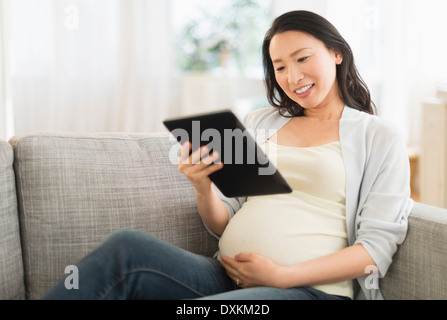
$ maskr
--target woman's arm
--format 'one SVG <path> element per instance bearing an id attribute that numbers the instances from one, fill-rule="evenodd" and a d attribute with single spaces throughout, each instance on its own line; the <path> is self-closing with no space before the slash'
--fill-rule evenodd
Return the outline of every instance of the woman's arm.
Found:
<path id="1" fill-rule="evenodd" d="M 227 208 L 212 187 L 211 181 L 209 175 L 223 167 L 223 163 L 213 163 L 218 157 L 217 152 L 209 156 L 206 147 L 203 147 L 189 155 L 191 148 L 191 143 L 187 142 L 182 147 L 180 153 L 178 169 L 188 178 L 194 187 L 197 200 L 198 212 L 204 223 L 211 231 L 217 235 L 221 235 L 229 221 L 229 216 Z"/>
<path id="2" fill-rule="evenodd" d="M 365 271 L 368 266 L 375 266 L 374 262 L 364 247 L 360 243 L 332 254 L 291 266 L 279 266 L 275 264 L 269 259 L 260 255 L 252 253 L 242 253 L 237 255 L 234 259 L 227 257 L 222 257 L 222 264 L 230 277 L 234 280 L 238 279 L 243 287 L 268 286 L 282 288 L 286 288 L 335 283 L 358 278 L 370 273 Z"/>
<path id="3" fill-rule="evenodd" d="M 371 257 L 362 244 L 356 244 L 329 255 L 305 262 L 294 266 L 281 268 L 278 280 L 280 280 L 279 284 L 285 287 L 304 286 L 335 283 L 358 278 L 366 275 L 365 270 L 368 266 L 376 266 Z"/>
<path id="4" fill-rule="evenodd" d="M 223 202 L 222 202 L 213 188 L 211 188 L 208 194 L 199 194 L 196 192 L 197 203 L 199 214 L 204 224 L 217 236 L 221 236 L 227 225 L 229 221 L 229 216 L 227 208 Z"/>

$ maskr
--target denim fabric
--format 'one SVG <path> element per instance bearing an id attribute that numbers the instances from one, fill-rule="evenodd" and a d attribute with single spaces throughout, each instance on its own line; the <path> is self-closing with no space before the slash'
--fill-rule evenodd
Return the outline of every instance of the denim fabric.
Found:
<path id="1" fill-rule="evenodd" d="M 194 299 L 239 300 L 311 300 L 322 299 L 326 300 L 343 299 L 343 297 L 332 296 L 318 290 L 309 287 L 282 289 L 263 287 L 240 289 L 226 274 L 224 269 L 217 260 L 192 253 L 156 238 L 149 234 L 140 231 L 124 229 L 114 233 L 96 249 L 79 262 L 77 266 L 79 271 L 79 289 L 66 289 L 64 278 L 45 295 L 43 299 L 55 300 L 70 299 L 82 300 L 87 299 L 108 299 L 117 300 L 130 299 L 151 300 Z"/>

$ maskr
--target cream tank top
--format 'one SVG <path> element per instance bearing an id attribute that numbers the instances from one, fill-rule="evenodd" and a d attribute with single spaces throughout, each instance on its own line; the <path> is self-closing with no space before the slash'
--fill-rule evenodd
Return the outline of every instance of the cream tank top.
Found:
<path id="1" fill-rule="evenodd" d="M 220 239 L 219 244 L 219 257 L 224 256 L 232 257 L 241 252 L 255 252 L 270 258 L 277 264 L 286 266 L 296 264 L 330 254 L 347 247 L 347 238 L 345 204 L 345 192 L 346 186 L 345 171 L 340 142 L 335 142 L 315 147 L 300 148 L 279 145 L 267 140 L 263 146 L 266 153 L 293 189 L 293 193 L 285 194 L 249 197 L 242 207 L 230 221 Z M 352 280 L 339 283 L 315 286 L 315 288 L 331 294 L 353 297 Z"/>

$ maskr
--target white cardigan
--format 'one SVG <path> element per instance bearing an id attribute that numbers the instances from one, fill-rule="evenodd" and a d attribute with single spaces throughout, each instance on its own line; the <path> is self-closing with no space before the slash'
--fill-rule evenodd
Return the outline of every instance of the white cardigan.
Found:
<path id="1" fill-rule="evenodd" d="M 346 174 L 346 219 L 349 245 L 361 243 L 368 252 L 377 265 L 376 273 L 370 275 L 371 270 L 366 270 L 364 277 L 357 279 L 361 289 L 357 298 L 376 299 L 384 299 L 378 287 L 378 277 L 382 277 L 386 274 L 398 245 L 402 243 L 406 236 L 408 221 L 408 216 L 413 206 L 413 202 L 410 197 L 410 174 L 409 161 L 405 141 L 392 124 L 378 117 L 345 106 L 340 122 L 339 134 Z M 261 144 L 287 123 L 290 119 L 280 115 L 277 108 L 264 108 L 254 110 L 246 116 L 245 123 L 248 129 L 254 133 L 257 142 Z M 230 220 L 241 207 L 246 198 L 227 198 L 215 188 L 228 209 Z"/>

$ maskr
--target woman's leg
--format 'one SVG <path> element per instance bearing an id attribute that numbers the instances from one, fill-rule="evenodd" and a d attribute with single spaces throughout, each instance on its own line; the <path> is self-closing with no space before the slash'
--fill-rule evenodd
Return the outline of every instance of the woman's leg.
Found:
<path id="1" fill-rule="evenodd" d="M 254 288 L 249 288 L 225 292 L 205 297 L 197 298 L 203 300 L 346 300 L 350 298 L 331 295 L 311 287 L 300 287 L 287 289 L 283 289 L 267 287 L 252 287 Z"/>
<path id="2" fill-rule="evenodd" d="M 79 289 L 66 289 L 63 279 L 45 295 L 44 299 L 190 299 L 235 289 L 235 284 L 226 274 L 224 268 L 214 259 L 194 254 L 158 239 L 149 234 L 134 230 L 121 230 L 114 233 L 96 249 L 79 262 L 77 266 L 79 271 Z"/>

